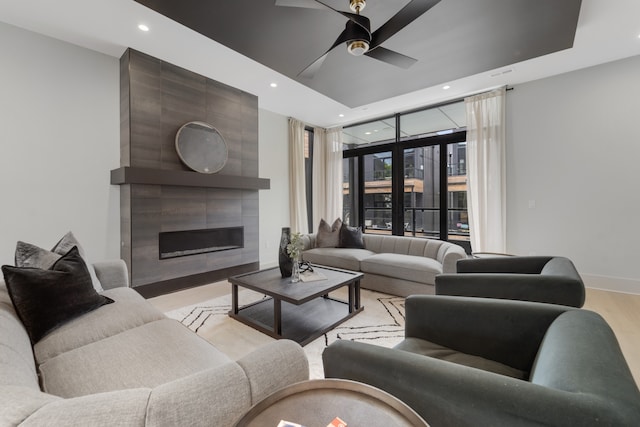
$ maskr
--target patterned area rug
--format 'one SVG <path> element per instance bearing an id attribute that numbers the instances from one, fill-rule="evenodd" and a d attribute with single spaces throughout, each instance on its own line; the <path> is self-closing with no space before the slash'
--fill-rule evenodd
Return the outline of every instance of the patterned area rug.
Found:
<path id="1" fill-rule="evenodd" d="M 308 344 L 304 348 L 310 363 L 310 378 L 324 378 L 321 356 L 325 347 L 336 340 L 341 339 L 366 342 L 385 347 L 392 347 L 404 338 L 404 298 L 362 289 L 361 299 L 364 310 L 344 323 Z M 231 306 L 231 296 L 227 295 L 198 304 L 167 312 L 167 316 L 178 320 L 235 360 L 274 339 L 230 318 L 227 314 Z M 263 299 L 264 295 L 249 290 L 239 292 L 240 306 Z M 347 300 L 346 291 L 342 289 L 331 293 L 331 297 Z"/>

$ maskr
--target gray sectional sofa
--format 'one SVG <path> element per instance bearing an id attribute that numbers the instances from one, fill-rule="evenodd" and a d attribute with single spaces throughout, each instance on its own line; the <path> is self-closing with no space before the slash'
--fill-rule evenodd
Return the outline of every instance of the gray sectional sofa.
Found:
<path id="1" fill-rule="evenodd" d="M 316 247 L 316 233 L 302 236 L 304 246 L 302 256 L 304 261 L 344 269 L 363 272 L 362 287 L 393 295 L 406 296 L 414 294 L 435 294 L 435 277 L 442 273 L 455 273 L 457 260 L 467 258 L 464 249 L 455 244 L 439 240 L 388 235 L 366 234 L 362 236 L 364 248 Z"/>
<path id="2" fill-rule="evenodd" d="M 4 282 L 0 281 L 0 426 L 230 426 L 254 404 L 281 387 L 308 379 L 308 362 L 302 348 L 292 341 L 282 340 L 269 344 L 235 362 L 177 321 L 169 319 L 128 286 L 126 267 L 122 261 L 93 264 L 104 290 L 103 295 L 115 301 L 61 325 L 32 345 L 25 329 L 15 311 Z"/>

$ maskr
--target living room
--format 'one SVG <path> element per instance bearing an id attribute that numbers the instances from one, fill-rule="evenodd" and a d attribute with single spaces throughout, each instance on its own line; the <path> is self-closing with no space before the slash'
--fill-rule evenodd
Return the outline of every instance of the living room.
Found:
<path id="1" fill-rule="evenodd" d="M 632 46 L 616 49 L 609 38 L 577 39 L 576 49 L 588 49 L 589 44 L 608 53 L 595 65 L 576 54 L 572 66 L 546 77 L 529 79 L 518 75 L 526 66 L 515 66 L 513 72 L 499 77 L 494 86 L 508 85 L 514 89 L 507 94 L 507 252 L 523 255 L 560 254 L 573 260 L 587 287 L 640 295 L 640 274 L 635 247 L 636 227 L 625 215 L 640 209 L 640 203 L 634 183 L 635 159 L 640 156 L 640 132 L 635 122 L 640 100 L 640 26 L 625 25 L 640 13 L 636 1 L 620 1 L 605 6 L 596 1 L 583 1 L 578 33 L 601 19 L 618 28 L 617 40 Z M 5 199 L 0 227 L 3 238 L 0 253 L 4 264 L 12 263 L 17 240 L 51 246 L 67 231 L 72 230 L 93 260 L 120 258 L 120 187 L 109 184 L 109 172 L 120 167 L 120 90 L 119 53 L 108 54 L 93 46 L 104 44 L 107 52 L 113 47 L 103 39 L 99 25 L 110 26 L 108 6 L 101 18 L 81 25 L 97 25 L 96 37 L 83 42 L 65 21 L 59 28 L 47 16 L 55 16 L 42 2 L 30 2 L 34 12 L 30 19 L 22 9 L 5 1 L 0 16 L 0 49 L 3 53 L 1 112 L 4 136 L 0 183 Z M 269 96 L 267 92 L 283 88 L 268 88 L 270 81 L 258 82 L 240 65 L 249 60 L 240 58 L 232 67 L 221 64 L 208 68 L 190 55 L 163 57 L 162 45 L 184 42 L 167 35 L 157 43 L 149 41 L 153 34 L 138 34 L 138 20 L 167 20 L 148 12 L 129 18 L 133 28 L 124 30 L 131 41 L 125 45 L 205 75 L 213 68 L 225 68 L 210 78 L 258 95 L 260 103 L 258 119 L 259 176 L 270 180 L 270 189 L 259 193 L 259 264 L 264 267 L 276 265 L 281 228 L 289 225 L 289 170 L 283 165 L 288 157 L 287 117 L 296 116 L 297 104 L 281 106 L 283 96 Z M 364 112 L 355 107 L 343 120 L 337 116 L 345 109 L 331 111 L 335 121 L 315 122 L 312 117 L 297 117 L 323 127 L 352 124 L 395 111 L 376 104 Z M 453 87 L 445 95 L 439 87 L 431 88 L 419 103 L 412 101 L 413 108 L 459 98 L 487 87 L 468 89 L 456 87 L 456 82 L 447 82 Z M 206 54 L 201 35 L 191 35 L 196 53 Z M 76 10 L 86 10 L 86 6 L 68 2 Z M 145 8 L 135 3 L 136 14 Z"/>

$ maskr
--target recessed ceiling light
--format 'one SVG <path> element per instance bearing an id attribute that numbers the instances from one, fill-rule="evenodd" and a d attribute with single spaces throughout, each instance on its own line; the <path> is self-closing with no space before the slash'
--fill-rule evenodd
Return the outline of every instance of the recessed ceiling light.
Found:
<path id="1" fill-rule="evenodd" d="M 365 132 L 365 135 L 369 135 L 373 134 L 369 131 Z"/>
<path id="2" fill-rule="evenodd" d="M 270 84 L 270 87 L 275 88 L 279 85 L 278 84 L 274 82 Z"/>
<path id="3" fill-rule="evenodd" d="M 149 31 L 149 27 L 147 25 L 143 24 L 139 24 L 138 27 L 138 29 L 144 32 L 148 32 Z"/>
<path id="4" fill-rule="evenodd" d="M 339 118 L 340 116 L 341 118 L 346 116 L 343 114 L 339 114 Z"/>
<path id="5" fill-rule="evenodd" d="M 449 85 L 446 85 L 442 87 L 443 90 L 447 90 L 451 88 L 450 87 Z"/>

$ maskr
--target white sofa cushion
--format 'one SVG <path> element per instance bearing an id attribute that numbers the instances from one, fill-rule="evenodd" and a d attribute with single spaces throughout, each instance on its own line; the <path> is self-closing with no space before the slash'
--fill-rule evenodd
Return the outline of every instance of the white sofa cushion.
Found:
<path id="1" fill-rule="evenodd" d="M 362 260 L 360 264 L 362 272 L 397 278 L 415 282 L 429 284 L 435 282 L 435 276 L 442 273 L 442 265 L 437 261 L 433 259 L 420 256 L 398 254 L 394 253 L 379 253 Z"/>

